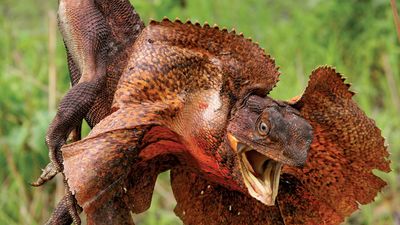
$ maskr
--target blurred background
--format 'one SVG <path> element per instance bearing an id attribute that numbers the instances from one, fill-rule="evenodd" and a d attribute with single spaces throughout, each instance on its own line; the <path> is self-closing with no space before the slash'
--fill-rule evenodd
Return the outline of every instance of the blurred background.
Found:
<path id="1" fill-rule="evenodd" d="M 319 65 L 333 65 L 348 78 L 347 82 L 352 83 L 351 89 L 357 93 L 355 99 L 368 116 L 374 119 L 386 138 L 391 154 L 392 172 L 388 174 L 375 172 L 390 184 L 376 197 L 376 201 L 366 206 L 347 219 L 346 224 L 400 224 L 400 178 L 399 174 L 400 152 L 400 48 L 389 0 L 349 0 L 333 1 L 313 0 L 291 1 L 255 0 L 131 0 L 134 6 L 146 24 L 153 18 L 159 20 L 166 16 L 172 19 L 178 17 L 185 21 L 188 17 L 193 21 L 216 23 L 222 27 L 233 28 L 256 41 L 269 53 L 274 57 L 281 68 L 281 80 L 272 93 L 273 98 L 288 99 L 302 93 L 312 70 Z M 48 153 L 44 141 L 45 133 L 48 125 L 55 113 L 57 104 L 69 88 L 69 80 L 65 53 L 56 20 L 57 1 L 35 0 L 16 1 L 12 0 L 0 0 L 0 183 L 0 224 L 42 224 L 49 216 L 56 203 L 63 196 L 62 182 L 59 178 L 40 188 L 33 188 L 28 184 L 39 176 L 40 170 L 48 163 Z M 169 187 L 168 174 L 164 172 L 158 180 L 151 208 L 148 212 L 135 217 L 136 224 L 182 224 L 173 213 L 175 201 Z"/>

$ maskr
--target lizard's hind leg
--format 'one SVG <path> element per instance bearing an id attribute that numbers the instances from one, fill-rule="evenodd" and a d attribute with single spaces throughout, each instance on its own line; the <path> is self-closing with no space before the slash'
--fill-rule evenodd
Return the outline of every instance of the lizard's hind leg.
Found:
<path id="1" fill-rule="evenodd" d="M 105 16 L 98 9 L 93 0 L 76 0 L 72 1 L 68 0 L 60 0 L 58 12 L 59 26 L 61 32 L 66 46 L 71 56 L 73 61 L 78 68 L 81 75 L 82 75 L 79 79 L 79 83 L 92 80 L 103 76 L 106 72 L 107 47 L 109 43 L 111 35 L 111 30 L 107 23 Z"/>
<path id="2" fill-rule="evenodd" d="M 75 128 L 81 124 L 83 118 L 87 113 L 95 101 L 98 90 L 100 90 L 103 82 L 99 78 L 97 81 L 91 82 L 82 82 L 73 87 L 62 100 L 56 115 L 50 126 L 46 136 L 46 143 L 49 149 L 49 154 L 51 162 L 46 168 L 37 182 L 32 185 L 37 186 L 46 182 L 59 172 L 63 170 L 63 161 L 60 149 L 66 142 L 68 134 Z M 77 208 L 72 195 L 69 191 L 67 184 L 66 189 L 67 202 L 69 206 L 69 212 L 73 219 L 75 224 L 80 224 L 80 220 L 77 212 Z"/>
<path id="3" fill-rule="evenodd" d="M 52 162 L 58 171 L 62 171 L 62 158 L 60 149 L 66 142 L 68 136 L 75 127 L 79 126 L 82 121 L 82 119 L 87 113 L 95 101 L 97 91 L 103 86 L 98 82 L 84 82 L 78 84 L 72 88 L 62 100 L 59 106 L 57 113 L 48 130 L 46 137 L 46 143 L 49 149 L 49 155 Z"/>
<path id="4" fill-rule="evenodd" d="M 93 0 L 80 0 L 76 1 L 60 0 L 58 13 L 60 29 L 63 35 L 64 41 L 67 48 L 68 54 L 78 69 L 77 73 L 81 75 L 78 82 L 72 88 L 62 100 L 59 107 L 56 115 L 50 126 L 46 136 L 46 143 L 49 149 L 50 158 L 53 165 L 48 165 L 39 180 L 33 184 L 36 186 L 43 184 L 54 176 L 58 172 L 62 171 L 62 158 L 59 149 L 64 145 L 69 134 L 73 129 L 79 125 L 95 102 L 96 98 L 105 85 L 106 79 L 106 68 L 107 62 L 106 58 L 107 50 L 107 45 L 109 41 L 110 30 L 104 17 L 95 5 Z M 72 76 L 74 82 L 75 84 L 77 76 Z"/>
<path id="5" fill-rule="evenodd" d="M 105 87 L 106 79 L 106 70 L 107 62 L 106 58 L 107 50 L 110 34 L 110 30 L 104 17 L 95 5 L 93 0 L 77 0 L 73 1 L 65 0 L 60 0 L 58 13 L 59 21 L 59 26 L 67 49 L 72 57 L 72 60 L 78 68 L 81 75 L 77 84 L 73 86 L 60 103 L 57 113 L 50 126 L 46 136 L 46 141 L 49 151 L 49 156 L 54 167 L 50 168 L 49 176 L 44 178 L 40 177 L 42 183 L 50 179 L 58 172 L 63 171 L 63 161 L 60 149 L 66 142 L 68 136 L 74 128 L 80 124 L 94 103 L 101 90 Z M 73 196 L 66 184 L 66 203 L 68 203 L 69 212 L 75 224 L 80 224 L 80 220 L 77 211 Z"/>

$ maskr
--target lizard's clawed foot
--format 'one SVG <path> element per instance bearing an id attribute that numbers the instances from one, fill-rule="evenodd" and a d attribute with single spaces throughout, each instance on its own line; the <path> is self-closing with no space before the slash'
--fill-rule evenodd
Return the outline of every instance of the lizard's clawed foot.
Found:
<path id="1" fill-rule="evenodd" d="M 52 179 L 55 175 L 57 175 L 59 171 L 56 168 L 52 162 L 51 162 L 45 167 L 46 168 L 42 170 L 42 174 L 40 176 L 35 182 L 31 183 L 32 186 L 37 187 L 38 187 L 44 184 L 48 181 Z"/>

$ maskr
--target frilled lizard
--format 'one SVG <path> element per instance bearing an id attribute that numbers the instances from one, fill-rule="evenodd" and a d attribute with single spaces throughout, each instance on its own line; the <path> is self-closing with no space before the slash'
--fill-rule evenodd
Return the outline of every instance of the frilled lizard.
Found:
<path id="1" fill-rule="evenodd" d="M 240 35 L 213 27 L 175 21 L 152 22 L 135 38 L 143 26 L 128 1 L 116 1 L 120 6 L 104 1 L 84 1 L 82 8 L 62 0 L 59 8 L 76 14 L 60 13 L 61 27 L 69 54 L 69 65 L 74 86 L 63 100 L 58 113 L 49 130 L 47 141 L 54 166 L 48 166 L 51 175 L 63 170 L 69 189 L 88 217 L 88 224 L 133 224 L 130 212 L 141 213 L 149 207 L 155 181 L 160 171 L 171 170 L 172 187 L 178 204 L 175 211 L 185 224 L 337 224 L 357 209 L 358 203 L 367 204 L 386 183 L 371 173 L 373 169 L 389 172 L 388 154 L 379 130 L 351 99 L 352 95 L 342 78 L 333 68 L 321 67 L 313 71 L 307 89 L 299 99 L 289 102 L 276 101 L 267 96 L 277 82 L 279 74 L 273 59 L 254 43 Z M 48 224 L 70 224 L 75 213 L 67 195 L 58 206 Z M 95 127 L 84 140 L 63 146 L 69 133 L 78 126 L 84 117 Z M 79 21 L 89 21 L 82 14 L 86 9 L 86 14 L 98 19 L 84 28 Z M 37 184 L 52 178 L 45 174 Z M 71 104 L 81 98 L 82 104 Z M 77 88 L 88 83 L 90 88 Z M 85 101 L 87 94 L 94 100 Z M 83 35 L 67 36 L 74 32 Z M 71 120 L 60 116 L 71 115 Z"/>

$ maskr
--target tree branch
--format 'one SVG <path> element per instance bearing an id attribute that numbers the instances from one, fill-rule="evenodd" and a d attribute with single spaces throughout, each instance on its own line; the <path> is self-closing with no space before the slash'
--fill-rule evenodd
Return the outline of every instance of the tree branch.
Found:
<path id="1" fill-rule="evenodd" d="M 399 40 L 400 43 L 400 21 L 397 9 L 396 3 L 395 1 L 397 0 L 392 0 L 390 1 L 391 3 L 391 7 L 393 12 L 394 20 L 396 27 L 397 32 L 397 36 Z"/>

